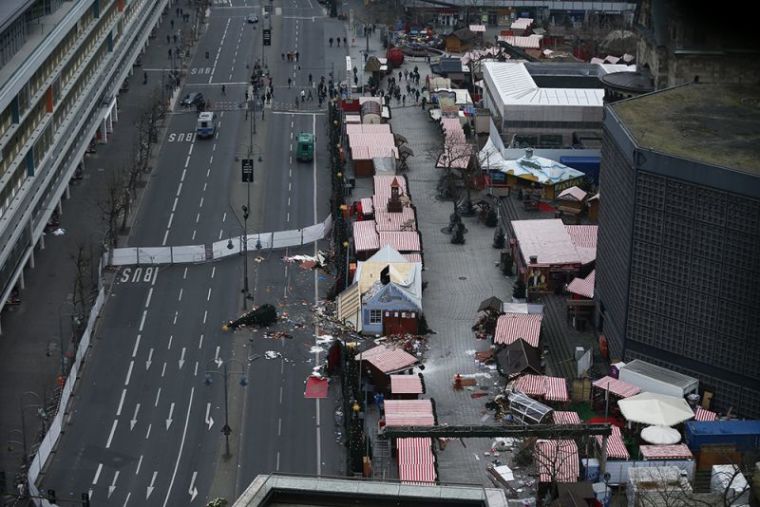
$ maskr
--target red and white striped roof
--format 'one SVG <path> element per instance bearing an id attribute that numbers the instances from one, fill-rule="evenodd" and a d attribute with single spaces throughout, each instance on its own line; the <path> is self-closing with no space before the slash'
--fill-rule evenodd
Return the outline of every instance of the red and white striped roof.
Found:
<path id="1" fill-rule="evenodd" d="M 374 192 L 373 199 L 376 205 L 379 201 L 386 205 L 391 196 L 391 187 L 394 180 L 398 183 L 401 195 L 408 195 L 407 188 L 407 181 L 404 176 L 396 175 L 374 175 L 373 180 Z"/>
<path id="2" fill-rule="evenodd" d="M 717 413 L 704 409 L 701 407 L 697 406 L 695 413 L 695 421 L 717 421 Z"/>
<path id="3" fill-rule="evenodd" d="M 623 440 L 620 428 L 611 425 L 612 432 L 607 441 L 607 458 L 626 460 L 630 459 L 630 456 Z M 603 437 L 599 435 L 595 436 L 600 448 L 603 444 Z"/>
<path id="4" fill-rule="evenodd" d="M 365 221 L 357 221 L 353 223 L 354 251 L 359 252 L 375 251 L 380 248 L 379 237 L 376 228 L 376 223 L 372 220 L 367 220 Z"/>
<path id="5" fill-rule="evenodd" d="M 389 132 L 375 133 L 353 132 L 348 134 L 349 144 L 352 151 L 359 146 L 386 146 L 395 148 L 395 140 L 393 134 Z"/>
<path id="6" fill-rule="evenodd" d="M 365 215 L 370 215 L 374 213 L 374 209 L 373 202 L 372 198 L 366 197 L 368 198 L 361 198 L 362 213 Z"/>
<path id="7" fill-rule="evenodd" d="M 402 255 L 407 261 L 415 263 L 418 263 L 422 264 L 422 257 L 420 253 L 404 253 L 406 254 L 402 254 Z"/>
<path id="8" fill-rule="evenodd" d="M 402 211 L 399 213 L 388 212 L 386 206 L 376 206 L 375 219 L 376 227 L 378 232 L 401 231 L 416 231 L 416 222 L 414 209 L 409 206 L 402 207 Z"/>
<path id="9" fill-rule="evenodd" d="M 385 424 L 387 427 L 396 426 L 433 426 L 435 422 L 431 400 L 384 400 Z"/>
<path id="10" fill-rule="evenodd" d="M 509 36 L 500 35 L 498 37 L 498 41 L 507 43 L 512 46 L 527 49 L 539 49 L 542 37 L 533 35 L 527 36 L 521 36 L 507 35 Z"/>
<path id="11" fill-rule="evenodd" d="M 677 444 L 673 445 L 640 445 L 639 448 L 643 459 L 648 460 L 666 460 L 689 459 L 693 459 L 693 455 L 686 444 Z"/>
<path id="12" fill-rule="evenodd" d="M 534 450 L 534 460 L 539 473 L 539 482 L 576 482 L 580 474 L 579 454 L 577 445 L 574 440 L 538 440 L 535 445 Z"/>
<path id="13" fill-rule="evenodd" d="M 423 393 L 423 389 L 422 380 L 419 375 L 390 375 L 391 393 L 394 394 L 419 394 Z"/>
<path id="14" fill-rule="evenodd" d="M 539 344 L 540 332 L 542 320 L 542 315 L 538 314 L 525 314 L 507 313 L 498 317 L 496 329 L 494 335 L 494 344 L 501 345 L 510 345 L 520 338 L 532 347 L 537 348 Z"/>
<path id="15" fill-rule="evenodd" d="M 567 291 L 571 293 L 579 295 L 593 300 L 594 295 L 595 281 L 595 270 L 592 270 L 586 278 L 575 277 L 568 285 Z"/>
<path id="16" fill-rule="evenodd" d="M 369 349 L 355 356 L 357 360 L 365 360 L 382 372 L 388 374 L 408 369 L 418 361 L 416 357 L 399 348 L 394 348 L 382 345 Z"/>
<path id="17" fill-rule="evenodd" d="M 557 197 L 559 199 L 564 200 L 583 201 L 588 194 L 583 190 L 576 186 L 572 186 L 562 191 Z"/>
<path id="18" fill-rule="evenodd" d="M 405 483 L 432 483 L 436 481 L 435 464 L 435 456 L 432 450 L 432 439 L 416 437 L 414 438 L 401 438 L 396 440 L 397 450 L 397 457 L 399 469 L 399 479 Z"/>
<path id="19" fill-rule="evenodd" d="M 528 374 L 519 378 L 515 385 L 515 389 L 530 396 L 539 396 L 548 401 L 569 401 L 566 382 L 564 378 Z"/>
<path id="20" fill-rule="evenodd" d="M 361 134 L 383 134 L 387 133 L 392 134 L 391 128 L 390 124 L 346 124 L 346 132 L 348 135 Z"/>
<path id="21" fill-rule="evenodd" d="M 580 418 L 577 412 L 573 411 L 555 411 L 552 413 L 554 424 L 581 424 Z"/>
<path id="22" fill-rule="evenodd" d="M 640 388 L 636 386 L 615 378 L 608 376 L 606 376 L 593 382 L 593 386 L 606 390 L 613 394 L 622 398 L 627 398 L 635 395 L 640 392 Z"/>
<path id="23" fill-rule="evenodd" d="M 401 231 L 399 232 L 379 232 L 379 243 L 380 247 L 387 245 L 392 246 L 397 252 L 421 252 L 421 247 L 419 233 L 415 231 Z"/>
<path id="24" fill-rule="evenodd" d="M 375 158 L 398 158 L 399 156 L 397 148 L 392 146 L 380 145 L 362 145 L 358 146 L 351 147 L 351 156 L 352 160 L 371 160 Z"/>
<path id="25" fill-rule="evenodd" d="M 590 225 L 567 225 L 566 228 L 572 242 L 581 260 L 582 264 L 588 264 L 596 259 L 597 241 L 598 226 Z"/>

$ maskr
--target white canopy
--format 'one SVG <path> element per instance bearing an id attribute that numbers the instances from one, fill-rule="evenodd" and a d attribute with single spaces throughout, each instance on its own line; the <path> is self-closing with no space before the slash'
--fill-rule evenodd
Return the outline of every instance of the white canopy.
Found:
<path id="1" fill-rule="evenodd" d="M 681 439 L 680 432 L 676 429 L 664 426 L 648 426 L 641 431 L 641 438 L 645 441 L 651 444 L 662 445 L 668 445 L 677 444 Z"/>
<path id="2" fill-rule="evenodd" d="M 685 399 L 654 393 L 644 392 L 637 395 L 618 401 L 618 405 L 623 415 L 627 420 L 644 424 L 665 426 L 670 427 L 689 419 L 694 418 L 694 412 L 688 404 Z"/>

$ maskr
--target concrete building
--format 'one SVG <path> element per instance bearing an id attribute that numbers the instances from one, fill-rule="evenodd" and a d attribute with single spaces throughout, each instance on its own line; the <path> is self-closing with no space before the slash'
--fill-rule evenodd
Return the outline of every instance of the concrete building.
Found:
<path id="1" fill-rule="evenodd" d="M 596 292 L 599 326 L 608 343 L 611 357 L 629 360 L 639 358 L 700 379 L 703 390 L 714 394 L 714 408 L 760 418 L 760 355 L 758 297 L 760 282 L 760 133 L 760 90 L 755 86 L 690 84 L 610 104 L 605 114 L 600 187 L 603 194 L 599 220 Z"/>
<path id="2" fill-rule="evenodd" d="M 60 0 L 4 0 L 0 5 L 0 150 L 0 310 L 16 288 L 23 289 L 25 267 L 34 267 L 34 250 L 44 247 L 44 228 L 54 212 L 61 213 L 60 202 L 68 193 L 69 180 L 78 168 L 91 141 L 107 142 L 114 122 L 118 120 L 117 95 L 169 0 L 95 0 L 71 2 Z"/>
<path id="3" fill-rule="evenodd" d="M 707 5 L 697 5 L 686 0 L 642 0 L 638 5 L 633 24 L 640 36 L 637 46 L 637 62 L 640 67 L 649 67 L 656 90 L 696 81 L 707 83 L 732 83 L 757 84 L 760 79 L 760 40 L 757 36 L 754 18 L 738 11 L 728 14 L 718 11 Z"/>

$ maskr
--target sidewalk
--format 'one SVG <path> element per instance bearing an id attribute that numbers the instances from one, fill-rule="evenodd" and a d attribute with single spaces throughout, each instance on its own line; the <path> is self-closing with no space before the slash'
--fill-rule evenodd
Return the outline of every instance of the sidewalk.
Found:
<path id="1" fill-rule="evenodd" d="M 21 305 L 7 307 L 2 316 L 4 333 L 0 337 L 0 418 L 0 432 L 2 448 L 0 455 L 0 491 L 15 491 L 13 481 L 22 461 L 23 451 L 22 410 L 25 424 L 25 437 L 28 454 L 33 455 L 43 421 L 36 408 L 43 399 L 46 406 L 54 406 L 56 383 L 61 367 L 61 330 L 64 336 L 63 345 L 65 355 L 73 354 L 74 348 L 71 337 L 69 317 L 77 270 L 72 257 L 81 247 L 87 256 L 92 256 L 92 264 L 87 267 L 94 282 L 97 275 L 98 257 L 105 227 L 98 203 L 102 201 L 107 186 L 116 170 L 125 166 L 125 160 L 134 155 L 135 133 L 134 126 L 156 92 L 160 95 L 162 82 L 160 69 L 170 70 L 171 62 L 167 57 L 169 49 L 175 50 L 175 43 L 167 44 L 167 37 L 171 37 L 182 22 L 175 15 L 174 5 L 170 5 L 169 14 L 156 29 L 156 35 L 141 58 L 142 67 L 135 67 L 133 76 L 129 78 L 129 90 L 119 96 L 119 119 L 109 137 L 109 144 L 97 145 L 97 153 L 85 157 L 83 178 L 71 184 L 71 198 L 63 201 L 60 226 L 65 232 L 60 236 L 49 234 L 45 236 L 45 250 L 35 250 L 36 267 L 25 272 L 25 289 L 20 293 Z M 143 71 L 148 73 L 148 83 L 143 86 Z M 168 21 L 174 18 L 175 31 Z"/>

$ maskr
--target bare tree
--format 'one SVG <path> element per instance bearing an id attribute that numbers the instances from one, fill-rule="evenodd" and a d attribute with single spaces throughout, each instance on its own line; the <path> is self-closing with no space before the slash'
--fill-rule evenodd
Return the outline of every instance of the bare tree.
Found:
<path id="1" fill-rule="evenodd" d="M 72 303 L 76 309 L 76 313 L 77 323 L 81 324 L 89 310 L 93 288 L 97 286 L 97 282 L 94 278 L 92 267 L 93 259 L 91 245 L 83 241 L 78 241 L 70 257 L 75 266 L 72 301 Z M 81 331 L 77 328 L 77 335 Z"/>
<path id="2" fill-rule="evenodd" d="M 118 232 L 119 220 L 124 211 L 124 204 L 123 200 L 124 186 L 123 180 L 121 175 L 118 171 L 111 176 L 106 188 L 104 197 L 97 204 L 106 227 L 105 240 L 106 244 L 111 248 L 116 248 L 118 245 Z"/>

